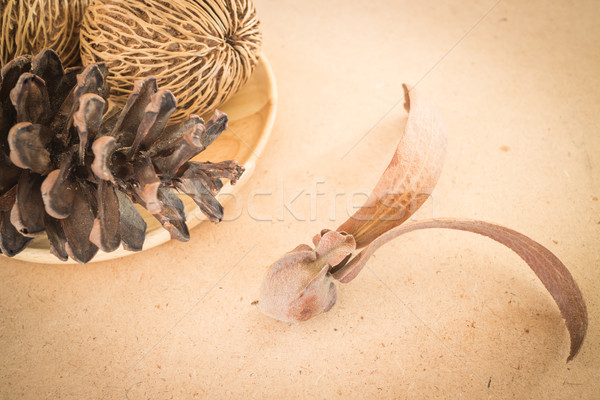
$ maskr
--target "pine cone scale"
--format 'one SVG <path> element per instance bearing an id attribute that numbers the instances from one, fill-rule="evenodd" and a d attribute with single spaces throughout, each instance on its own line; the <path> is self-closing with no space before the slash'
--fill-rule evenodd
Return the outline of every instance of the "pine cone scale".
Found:
<path id="1" fill-rule="evenodd" d="M 51 105 L 52 109 L 52 115 L 56 115 L 67 98 L 72 91 L 73 87 L 77 84 L 77 78 L 79 74 L 83 71 L 83 67 L 71 67 L 64 70 L 63 76 L 61 77 L 56 89 L 53 95 L 51 95 L 53 101 Z"/>
<path id="2" fill-rule="evenodd" d="M 168 149 L 171 149 L 183 136 L 187 131 L 197 125 L 204 124 L 204 121 L 198 115 L 191 115 L 189 118 L 171 126 L 167 126 L 165 130 L 151 146 L 148 152 L 151 156 L 157 156 L 155 155 L 166 153 Z"/>
<path id="3" fill-rule="evenodd" d="M 46 124 L 51 116 L 50 111 L 50 104 L 47 89 L 43 80 L 36 75 L 29 73 L 23 73 L 10 93 L 10 98 L 16 110 L 17 116 L 17 122 L 30 122 L 36 124 Z"/>
<path id="4" fill-rule="evenodd" d="M 132 92 L 124 107 L 120 117 L 115 126 L 111 135 L 115 137 L 122 147 L 131 147 L 135 140 L 138 132 L 138 128 L 142 122 L 145 115 L 145 110 L 147 105 L 151 100 L 151 96 L 157 92 L 156 78 L 150 77 L 139 81 L 135 84 Z"/>
<path id="5" fill-rule="evenodd" d="M 78 184 L 74 190 L 74 195 L 71 212 L 68 217 L 62 220 L 62 226 L 67 241 L 65 247 L 69 256 L 78 262 L 85 263 L 91 260 L 98 251 L 98 247 L 89 240 L 89 236 L 93 228 L 95 216 L 87 194 L 83 192 L 86 190 L 82 184 Z"/>
<path id="6" fill-rule="evenodd" d="M 109 182 L 103 181 L 99 183 L 97 192 L 98 198 L 98 212 L 89 236 L 90 241 L 103 251 L 108 252 L 116 250 L 119 246 L 121 242 L 120 229 L 119 202 L 113 186 Z"/>
<path id="7" fill-rule="evenodd" d="M 135 139 L 131 148 L 130 158 L 136 153 L 141 145 L 145 149 L 149 148 L 160 136 L 163 132 L 170 116 L 176 110 L 176 102 L 174 97 L 170 91 L 166 90 L 160 90 L 151 96 L 150 102 L 146 108 L 144 117 L 139 126 Z"/>
<path id="8" fill-rule="evenodd" d="M 42 178 L 39 174 L 31 173 L 26 169 L 21 175 L 18 182 L 15 202 L 11 210 L 10 220 L 21 235 L 29 237 L 34 237 L 44 233 L 45 229 L 44 220 L 44 209 L 40 187 L 41 189 Z"/>
<path id="9" fill-rule="evenodd" d="M 46 233 L 50 243 L 50 252 L 62 261 L 66 261 L 68 258 L 68 254 L 65 246 L 67 240 L 60 220 L 54 218 L 47 214 L 46 213 L 44 222 L 46 229 Z"/>
<path id="10" fill-rule="evenodd" d="M 118 189 L 114 191 L 118 200 L 118 206 L 120 218 L 119 225 L 119 230 L 123 246 L 126 250 L 133 251 L 141 251 L 143 246 L 147 224 L 141 216 L 128 196 Z"/>
<path id="11" fill-rule="evenodd" d="M 7 190 L 4 194 L 0 195 L 0 212 L 3 211 L 9 211 L 11 210 L 16 198 L 17 187 L 15 182 L 12 187 L 11 189 Z M 17 175 L 17 180 L 15 181 L 18 181 L 18 177 Z M 20 170 L 19 173 L 20 175 Z"/>
<path id="12" fill-rule="evenodd" d="M 28 55 L 24 56 L 21 56 L 14 59 L 3 67 L 0 71 L 0 83 L 2 86 L 0 89 L 0 95 L 2 99 L 9 98 L 10 92 L 14 87 L 23 73 L 30 71 L 32 57 Z M 11 108 L 9 104 L 3 104 L 4 110 L 9 109 L 14 112 L 14 109 Z"/>
<path id="13" fill-rule="evenodd" d="M 102 136 L 94 141 L 92 148 L 94 156 L 94 160 L 91 167 L 93 172 L 98 179 L 114 182 L 116 181 L 112 173 L 111 166 L 111 158 L 113 154 L 118 148 L 118 144 L 115 138 L 111 136 Z"/>
<path id="14" fill-rule="evenodd" d="M 62 137 L 65 136 L 63 140 L 63 145 L 66 145 L 66 136 L 63 132 L 67 124 L 69 117 L 73 110 L 74 96 L 74 92 L 73 88 L 77 85 L 78 78 L 84 71 L 79 67 L 73 67 L 66 70 L 55 93 L 52 104 L 52 114 L 54 117 L 50 125 L 51 130 Z"/>
<path id="15" fill-rule="evenodd" d="M 55 98 L 57 89 L 58 89 L 65 74 L 62 64 L 57 54 L 50 50 L 44 50 L 32 58 L 31 63 L 31 73 L 40 77 L 45 83 L 50 98 Z M 60 104 L 56 104 L 58 107 Z"/>
<path id="16" fill-rule="evenodd" d="M 206 133 L 206 127 L 202 124 L 196 124 L 196 125 L 187 130 L 183 136 L 173 144 L 172 148 L 166 151 L 168 155 L 156 157 L 154 163 L 161 175 L 168 177 L 175 176 L 178 170 L 190 159 L 201 152 L 205 148 L 202 143 L 201 137 Z"/>
<path id="17" fill-rule="evenodd" d="M 22 236 L 13 225 L 10 220 L 10 211 L 2 211 L 0 214 L 0 251 L 7 256 L 11 257 L 22 251 L 34 238 Z"/>
<path id="18" fill-rule="evenodd" d="M 189 178 L 183 176 L 177 180 L 175 185 L 178 189 L 192 198 L 193 200 L 199 207 L 209 218 L 212 222 L 217 223 L 221 221 L 223 217 L 223 209 L 221 205 L 218 201 L 203 184 L 201 179 Z"/>
<path id="19" fill-rule="evenodd" d="M 161 213 L 162 205 L 158 198 L 158 190 L 161 184 L 161 182 L 155 171 L 150 158 L 142 157 L 134 162 L 134 174 L 137 179 L 138 184 L 133 188 L 145 204 L 145 208 L 152 214 Z"/>
<path id="20" fill-rule="evenodd" d="M 102 71 L 105 68 L 100 64 L 95 64 L 86 66 L 80 73 L 76 75 L 75 84 L 62 103 L 56 114 L 50 126 L 53 132 L 60 136 L 63 146 L 67 146 L 69 142 L 70 137 L 67 130 L 72 122 L 73 114 L 78 110 L 80 99 L 85 94 L 90 93 L 100 95 L 108 91 Z"/>
<path id="21" fill-rule="evenodd" d="M 185 218 L 184 205 L 175 192 L 171 189 L 164 187 L 160 187 L 158 191 L 158 198 L 162 205 L 161 212 L 153 215 L 170 234 L 171 238 L 181 241 L 189 241 L 189 231 L 185 222 Z"/>
<path id="22" fill-rule="evenodd" d="M 67 177 L 70 171 L 70 165 L 64 161 L 62 168 L 52 171 L 43 181 L 40 189 L 46 213 L 57 219 L 64 219 L 70 215 L 75 192 L 73 182 L 69 181 Z"/>
<path id="23" fill-rule="evenodd" d="M 10 100 L 10 93 L 17 83 L 21 75 L 29 70 L 31 66 L 31 56 L 21 56 L 13 60 L 4 66 L 0 71 L 0 101 L 2 101 L 2 105 L 0 108 L 0 148 L 7 152 L 8 150 L 5 142 L 10 129 L 16 120 L 16 111 Z"/>
<path id="24" fill-rule="evenodd" d="M 78 110 L 73 115 L 73 125 L 77 131 L 79 138 L 79 157 L 80 164 L 84 165 L 84 160 L 87 152 L 88 142 L 93 141 L 98 133 L 102 120 L 105 104 L 105 100 L 97 94 L 87 93 L 80 97 Z"/>
<path id="25" fill-rule="evenodd" d="M 8 135 L 8 141 L 10 152 L 10 159 L 15 166 L 25 169 L 29 169 L 40 174 L 46 174 L 51 168 L 50 152 L 45 148 L 49 141 L 51 133 L 47 128 L 42 125 L 25 122 L 20 122 L 11 128 Z"/>

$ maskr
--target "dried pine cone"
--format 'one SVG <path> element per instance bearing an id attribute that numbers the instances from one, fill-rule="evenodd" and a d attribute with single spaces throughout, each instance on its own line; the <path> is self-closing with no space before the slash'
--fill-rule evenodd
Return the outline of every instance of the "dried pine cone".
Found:
<path id="1" fill-rule="evenodd" d="M 194 116 L 166 128 L 169 117 L 176 107 L 175 97 L 167 90 L 157 90 L 156 79 L 148 78 L 138 81 L 124 108 L 105 112 L 108 89 L 105 79 L 106 67 L 100 64 L 64 69 L 56 53 L 47 49 L 34 57 L 25 56 L 14 59 L 1 70 L 0 81 L 0 251 L 10 257 L 20 252 L 35 236 L 47 232 L 51 252 L 63 261 L 70 257 L 83 264 L 93 258 L 99 248 L 106 252 L 116 250 L 122 242 L 126 250 L 141 251 L 145 236 L 146 224 L 133 203 L 143 205 L 170 233 L 172 238 L 184 241 L 190 239 L 182 203 L 175 190 L 188 194 L 212 222 L 220 222 L 224 211 L 215 196 L 222 187 L 221 178 L 230 179 L 233 185 L 244 170 L 234 161 L 215 163 L 189 161 L 215 140 L 227 126 L 227 116 L 218 110 L 206 125 L 201 118 Z"/>

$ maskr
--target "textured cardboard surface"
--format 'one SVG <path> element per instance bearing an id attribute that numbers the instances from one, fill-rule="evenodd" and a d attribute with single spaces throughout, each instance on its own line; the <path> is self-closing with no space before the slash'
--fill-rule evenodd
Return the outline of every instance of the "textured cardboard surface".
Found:
<path id="1" fill-rule="evenodd" d="M 230 221 L 194 228 L 190 243 L 173 242 L 126 258 L 83 266 L 41 265 L 0 258 L 0 398 L 9 399 L 329 398 L 593 399 L 598 397 L 600 325 L 599 263 L 600 259 L 600 74 L 600 9 L 597 2 L 488 1 L 412 2 L 329 1 L 275 2 L 257 0 L 264 36 L 264 47 L 278 79 L 279 107 L 273 135 L 251 181 L 243 188 L 237 200 L 228 203 Z M 437 106 L 451 135 L 444 171 L 433 197 L 416 216 L 470 217 L 503 224 L 536 239 L 557 254 L 569 268 L 585 295 L 590 316 L 588 336 L 578 357 L 567 365 L 568 336 L 557 307 L 529 268 L 513 253 L 488 239 L 465 233 L 435 230 L 412 233 L 389 244 L 379 251 L 356 280 L 339 288 L 338 302 L 331 311 L 299 326 L 262 317 L 254 305 L 265 266 L 324 227 L 334 228 L 362 201 L 389 160 L 406 119 L 401 103 L 401 82 L 419 86 Z"/>

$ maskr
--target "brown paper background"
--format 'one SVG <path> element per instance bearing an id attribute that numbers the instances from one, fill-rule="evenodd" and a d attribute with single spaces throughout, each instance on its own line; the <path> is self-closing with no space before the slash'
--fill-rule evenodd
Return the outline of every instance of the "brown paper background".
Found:
<path id="1" fill-rule="evenodd" d="M 229 214 L 242 216 L 216 226 L 205 223 L 192 230 L 190 243 L 172 242 L 119 260 L 85 265 L 41 265 L 0 258 L 0 399 L 193 399 L 197 398 L 318 399 L 344 398 L 593 399 L 599 396 L 599 347 L 600 171 L 600 8 L 598 2 L 493 1 L 256 1 L 264 34 L 264 50 L 276 74 L 279 91 L 278 115 L 272 136 L 250 182 L 241 191 L 237 201 L 228 203 Z M 329 312 L 300 325 L 277 322 L 261 315 L 253 303 L 267 264 L 325 227 L 334 228 L 348 216 L 347 200 L 359 205 L 365 196 L 350 196 L 353 191 L 368 193 L 389 160 L 407 117 L 401 106 L 401 82 L 419 86 L 439 109 L 449 131 L 449 146 L 444 170 L 434 196 L 415 217 L 441 216 L 477 218 L 506 225 L 536 239 L 557 254 L 573 273 L 587 301 L 590 319 L 588 335 L 579 356 L 567 365 L 568 335 L 555 303 L 523 261 L 499 244 L 472 234 L 437 230 L 417 232 L 395 240 L 379 251 L 356 280 L 338 288 L 338 304 Z M 291 205 L 292 214 L 282 202 L 305 190 Z M 321 195 L 310 205 L 316 182 Z"/>

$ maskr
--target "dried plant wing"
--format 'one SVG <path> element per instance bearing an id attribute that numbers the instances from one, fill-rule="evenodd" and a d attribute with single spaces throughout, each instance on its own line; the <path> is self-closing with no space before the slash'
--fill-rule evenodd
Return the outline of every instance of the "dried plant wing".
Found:
<path id="1" fill-rule="evenodd" d="M 405 107 L 409 113 L 404 133 L 389 164 L 365 204 L 336 230 L 352 234 L 356 240 L 357 248 L 364 247 L 381 234 L 405 221 L 425 202 L 432 192 L 441 172 L 446 146 L 446 131 L 441 118 L 420 92 L 414 88 L 409 92 L 407 86 L 403 85 L 405 92 Z"/>
<path id="2" fill-rule="evenodd" d="M 581 291 L 566 267 L 556 256 L 545 247 L 526 236 L 513 230 L 497 225 L 485 222 L 465 219 L 436 219 L 416 222 L 397 227 L 374 240 L 368 247 L 363 250 L 342 269 L 332 275 L 341 282 L 345 283 L 353 279 L 364 266 L 371 255 L 381 246 L 391 240 L 403 234 L 416 230 L 430 228 L 441 228 L 467 231 L 486 236 L 507 246 L 521 257 L 535 273 L 556 302 L 566 323 L 571 338 L 571 346 L 568 360 L 572 359 L 578 352 L 583 342 L 588 326 L 587 310 Z"/>

